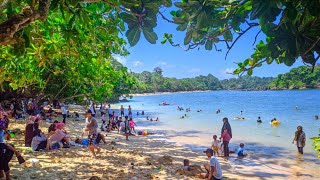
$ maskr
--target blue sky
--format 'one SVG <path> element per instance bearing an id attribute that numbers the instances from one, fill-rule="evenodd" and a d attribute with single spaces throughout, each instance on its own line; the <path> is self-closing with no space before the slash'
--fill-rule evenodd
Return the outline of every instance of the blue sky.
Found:
<path id="1" fill-rule="evenodd" d="M 185 78 L 186 77 L 194 77 L 198 75 L 206 75 L 210 73 L 220 79 L 225 79 L 235 77 L 234 75 L 227 74 L 227 72 L 231 72 L 238 66 L 233 62 L 241 62 L 250 56 L 254 50 L 254 46 L 252 46 L 255 36 L 259 30 L 259 27 L 253 28 L 237 42 L 233 48 L 229 53 L 227 60 L 224 59 L 227 49 L 224 43 L 218 44 L 218 48 L 223 50 L 220 53 L 214 50 L 208 51 L 204 49 L 204 45 L 200 50 L 195 49 L 186 51 L 178 47 L 172 47 L 169 43 L 163 44 L 160 43 L 163 38 L 164 33 L 172 33 L 174 42 L 183 44 L 183 39 L 186 32 L 179 32 L 175 30 L 176 26 L 165 21 L 158 17 L 158 25 L 155 29 L 155 31 L 158 35 L 158 39 L 157 44 L 154 45 L 147 42 L 142 33 L 140 39 L 140 40 L 136 46 L 132 47 L 128 45 L 129 55 L 125 57 L 115 56 L 117 60 L 126 66 L 133 72 L 152 71 L 157 65 L 163 69 L 163 75 L 167 77 Z M 279 74 L 289 72 L 291 68 L 303 65 L 303 64 L 299 59 L 293 66 L 289 67 L 283 64 L 278 65 L 276 64 L 269 65 L 265 64 L 262 67 L 254 69 L 253 76 L 268 77 L 274 77 Z M 257 41 L 265 39 L 264 33 L 259 34 Z M 237 35 L 233 36 L 235 40 Z"/>

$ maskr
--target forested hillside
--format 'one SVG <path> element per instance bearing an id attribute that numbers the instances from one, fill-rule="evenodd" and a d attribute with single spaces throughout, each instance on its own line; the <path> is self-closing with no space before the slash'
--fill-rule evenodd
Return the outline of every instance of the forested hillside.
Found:
<path id="1" fill-rule="evenodd" d="M 238 78 L 232 78 L 228 80 L 220 80 L 211 74 L 197 76 L 193 78 L 185 78 L 179 79 L 173 78 L 163 77 L 161 68 L 157 67 L 151 72 L 145 71 L 141 73 L 133 73 L 133 76 L 137 78 L 137 83 L 133 90 L 133 93 L 139 93 L 162 92 L 192 91 L 218 90 L 230 89 L 233 90 L 264 90 L 268 89 L 270 84 L 274 78 L 269 77 L 265 78 L 246 76 L 242 76 Z"/>
<path id="2" fill-rule="evenodd" d="M 277 75 L 279 76 L 271 82 L 270 87 L 270 88 L 275 89 L 292 89 L 313 88 L 319 88 L 320 86 L 320 66 L 318 65 L 314 67 L 314 71 L 315 72 L 311 73 L 312 67 L 305 66 L 301 66 L 297 68 L 293 68 L 289 73 Z"/>

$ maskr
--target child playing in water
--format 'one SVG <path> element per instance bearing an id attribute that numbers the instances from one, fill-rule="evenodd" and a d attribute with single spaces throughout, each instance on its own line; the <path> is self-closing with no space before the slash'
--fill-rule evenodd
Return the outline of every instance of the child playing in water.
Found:
<path id="1" fill-rule="evenodd" d="M 217 135 L 213 135 L 212 148 L 214 152 L 214 156 L 217 156 L 215 155 L 219 156 L 219 151 L 218 153 L 219 149 L 219 145 L 220 141 L 218 140 L 217 139 Z"/>
<path id="2" fill-rule="evenodd" d="M 244 153 L 244 144 L 242 143 L 240 143 L 240 147 L 238 148 L 236 154 L 237 152 L 237 156 L 241 158 L 247 156 L 247 153 Z"/>
<path id="3" fill-rule="evenodd" d="M 135 125 L 136 127 L 136 125 L 132 118 L 130 118 L 129 122 L 130 132 L 130 134 L 133 130 L 135 134 L 136 132 L 134 128 Z"/>

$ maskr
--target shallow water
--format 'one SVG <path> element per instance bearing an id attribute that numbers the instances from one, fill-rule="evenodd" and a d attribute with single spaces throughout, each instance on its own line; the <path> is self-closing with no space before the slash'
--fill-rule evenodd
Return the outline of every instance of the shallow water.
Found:
<path id="1" fill-rule="evenodd" d="M 201 151 L 205 148 L 210 146 L 213 134 L 220 135 L 223 117 L 228 117 L 233 131 L 233 137 L 231 141 L 231 148 L 235 149 L 241 141 L 245 144 L 246 151 L 250 154 L 251 161 L 239 161 L 233 160 L 236 166 L 239 162 L 251 166 L 261 165 L 261 161 L 266 165 L 275 165 L 286 168 L 290 168 L 307 169 L 304 174 L 311 175 L 304 178 L 319 178 L 320 161 L 312 147 L 312 141 L 308 138 L 316 136 L 319 132 L 319 128 L 320 120 L 314 120 L 315 114 L 320 115 L 320 90 L 290 90 L 286 91 L 224 91 L 202 92 L 169 94 L 149 96 L 143 96 L 135 97 L 127 103 L 122 103 L 126 109 L 130 103 L 134 116 L 137 111 L 145 110 L 145 117 L 135 116 L 137 125 L 144 128 L 156 130 L 156 132 L 165 136 L 154 136 L 154 138 L 160 138 L 186 147 L 196 151 Z M 297 150 L 295 145 L 291 144 L 297 125 L 302 125 L 307 137 L 307 143 L 304 149 L 305 153 L 303 156 L 297 155 Z M 277 126 L 270 126 L 270 120 L 275 117 L 280 120 L 281 124 Z M 151 122 L 144 120 L 146 115 L 153 118 L 159 117 L 161 122 Z M 191 112 L 177 111 L 178 106 L 185 108 L 191 108 Z M 162 101 L 170 103 L 170 106 L 158 106 Z M 256 121 L 259 115 L 264 123 L 258 124 Z M 245 117 L 245 120 L 241 120 L 233 119 L 236 117 Z M 221 109 L 221 113 L 216 114 L 217 109 Z M 187 118 L 180 118 L 187 113 Z M 245 114 L 240 115 L 241 109 Z M 197 110 L 203 110 L 198 113 Z M 269 176 L 265 174 L 263 176 Z"/>

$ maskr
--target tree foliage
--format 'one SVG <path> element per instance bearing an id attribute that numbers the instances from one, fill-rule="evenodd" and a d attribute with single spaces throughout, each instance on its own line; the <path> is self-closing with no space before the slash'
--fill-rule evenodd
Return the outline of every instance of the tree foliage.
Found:
<path id="1" fill-rule="evenodd" d="M 214 50 L 222 51 L 217 47 L 225 44 L 227 48 L 226 57 L 229 52 L 241 37 L 253 28 L 260 28 L 252 42 L 255 44 L 258 34 L 262 33 L 266 36 L 266 40 L 258 42 L 253 54 L 242 62 L 238 63 L 238 67 L 233 74 L 241 74 L 245 72 L 251 76 L 254 68 L 259 67 L 264 63 L 270 64 L 272 63 L 283 64 L 290 66 L 296 62 L 298 58 L 302 59 L 304 63 L 314 66 L 319 58 L 320 50 L 320 13 L 318 9 L 320 6 L 320 2 L 316 0 L 274 0 L 270 1 L 254 0 L 184 0 L 173 3 L 174 10 L 170 12 L 172 18 L 166 18 L 159 8 L 172 6 L 171 0 L 160 1 L 138 0 L 129 0 L 120 2 L 120 6 L 126 10 L 120 13 L 122 18 L 127 24 L 128 28 L 126 35 L 129 41 L 130 45 L 134 46 L 138 41 L 142 31 L 149 43 L 156 43 L 157 35 L 152 31 L 157 24 L 156 14 L 169 22 L 177 25 L 177 31 L 185 32 L 184 40 L 182 44 L 174 42 L 174 35 L 167 33 L 164 34 L 164 38 L 161 43 L 169 42 L 171 45 L 181 47 L 187 50 L 198 48 L 202 46 L 207 50 Z"/>
<path id="2" fill-rule="evenodd" d="M 99 100 L 116 95 L 129 92 L 128 89 L 132 86 L 134 82 L 124 66 L 120 68 L 112 58 L 113 54 L 127 55 L 128 53 L 124 47 L 126 43 L 125 40 L 119 37 L 119 33 L 124 26 L 120 19 L 119 15 L 115 13 L 115 8 L 102 2 L 93 4 L 70 0 L 62 1 L 55 0 L 50 2 L 50 7 L 45 21 L 34 21 L 16 32 L 10 40 L 11 44 L 4 46 L 0 46 L 0 62 L 1 66 L 0 79 L 1 90 L 3 94 L 12 92 L 12 96 L 21 95 L 32 96 L 43 95 L 55 98 L 81 97 L 86 96 Z M 20 0 L 14 2 L 8 1 L 5 7 L 1 7 L 1 28 L 11 20 L 27 9 L 39 7 L 37 11 L 41 11 L 41 1 L 24 1 Z M 38 5 L 34 4 L 36 2 L 40 3 Z"/>
<path id="3" fill-rule="evenodd" d="M 133 77 L 137 78 L 137 83 L 133 89 L 133 92 L 138 93 L 164 92 L 190 91 L 195 91 L 218 90 L 265 90 L 269 88 L 269 83 L 275 78 L 262 78 L 258 77 L 244 76 L 237 78 L 233 78 L 226 80 L 220 80 L 211 74 L 209 74 L 206 76 L 201 75 L 193 78 L 184 78 L 180 79 L 164 77 L 158 71 L 150 72 L 145 71 L 141 73 L 133 73 Z"/>
<path id="4" fill-rule="evenodd" d="M 320 86 L 320 67 L 318 64 L 314 69 L 314 73 L 310 73 L 312 67 L 302 66 L 295 68 L 291 69 L 289 73 L 284 74 L 280 74 L 277 78 L 273 80 L 270 86 L 273 89 L 292 89 L 313 88 L 319 88 Z"/>

